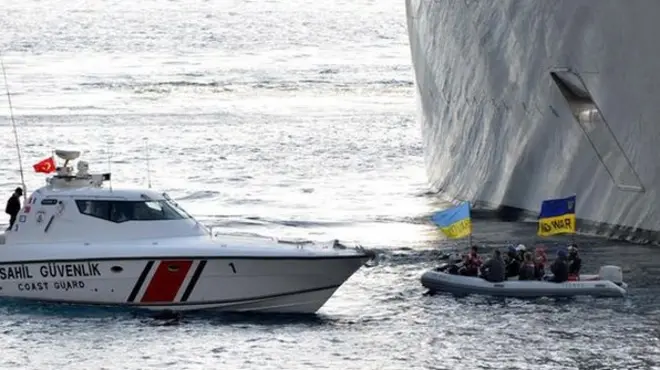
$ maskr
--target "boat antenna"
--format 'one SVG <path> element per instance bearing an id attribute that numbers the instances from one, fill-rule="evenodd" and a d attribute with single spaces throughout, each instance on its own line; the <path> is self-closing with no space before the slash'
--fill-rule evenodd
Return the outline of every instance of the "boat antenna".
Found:
<path id="1" fill-rule="evenodd" d="M 13 113 L 13 109 L 10 94 L 6 72 L 2 56 L 0 53 L 0 65 L 2 68 L 6 90 L 6 94 L 7 96 L 10 113 L 10 118 L 12 123 L 12 127 L 18 156 L 19 168 L 22 186 L 24 191 L 23 195 L 24 199 L 24 202 L 27 201 L 27 189 L 25 184 L 24 173 L 22 163 L 21 153 L 18 135 Z"/>
<path id="2" fill-rule="evenodd" d="M 147 172 L 148 188 L 151 189 L 150 169 L 149 150 L 148 142 L 148 138 L 145 137 L 144 139 L 145 143 L 145 152 L 146 160 Z"/>
<path id="3" fill-rule="evenodd" d="M 109 190 L 112 191 L 112 177 L 111 172 L 112 174 L 111 167 L 111 144 L 109 139 L 106 143 L 107 143 L 107 150 L 108 170 L 109 174 L 110 172 L 110 177 L 108 180 L 109 186 Z"/>

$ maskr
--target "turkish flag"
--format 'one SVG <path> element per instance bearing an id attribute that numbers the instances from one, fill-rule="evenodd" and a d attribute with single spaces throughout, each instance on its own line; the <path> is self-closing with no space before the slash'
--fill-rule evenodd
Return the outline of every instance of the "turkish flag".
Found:
<path id="1" fill-rule="evenodd" d="M 47 173 L 55 172 L 56 168 L 56 165 L 54 160 L 52 156 L 48 158 L 43 160 L 33 165 L 35 172 L 40 173 L 44 173 L 49 174 Z"/>

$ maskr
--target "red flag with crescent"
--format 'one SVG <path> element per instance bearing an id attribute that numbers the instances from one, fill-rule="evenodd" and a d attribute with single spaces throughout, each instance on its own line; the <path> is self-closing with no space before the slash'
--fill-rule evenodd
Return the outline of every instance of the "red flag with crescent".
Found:
<path id="1" fill-rule="evenodd" d="M 53 157 L 49 157 L 49 158 L 44 159 L 33 165 L 35 172 L 40 173 L 44 173 L 49 174 L 47 173 L 55 172 L 56 168 L 56 165 Z"/>

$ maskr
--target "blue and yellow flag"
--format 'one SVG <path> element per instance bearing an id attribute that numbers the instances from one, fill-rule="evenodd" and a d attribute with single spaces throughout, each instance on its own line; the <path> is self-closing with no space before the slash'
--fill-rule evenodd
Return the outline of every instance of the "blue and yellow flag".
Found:
<path id="1" fill-rule="evenodd" d="M 452 238 L 453 239 L 465 237 L 472 233 L 472 227 L 470 215 L 470 206 L 468 202 L 466 202 L 446 210 L 437 212 L 432 215 L 432 220 L 448 238 Z"/>
<path id="2" fill-rule="evenodd" d="M 538 222 L 539 223 L 538 232 L 538 236 L 547 236 L 559 234 L 574 233 L 576 232 L 576 218 L 575 211 L 576 195 L 567 198 L 546 200 L 542 202 L 541 210 Z"/>

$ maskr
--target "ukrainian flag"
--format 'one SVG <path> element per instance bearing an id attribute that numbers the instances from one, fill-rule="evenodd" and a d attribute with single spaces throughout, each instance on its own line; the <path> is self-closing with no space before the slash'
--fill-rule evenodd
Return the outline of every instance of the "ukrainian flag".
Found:
<path id="1" fill-rule="evenodd" d="M 447 210 L 437 212 L 432 215 L 432 220 L 448 238 L 452 238 L 453 239 L 465 237 L 472 233 L 472 227 L 470 215 L 470 206 L 468 202 L 463 203 Z"/>
<path id="2" fill-rule="evenodd" d="M 567 198 L 546 200 L 542 202 L 541 210 L 538 222 L 539 223 L 538 232 L 538 236 L 547 236 L 559 234 L 574 233 L 576 232 L 576 218 L 575 211 L 576 195 Z"/>

